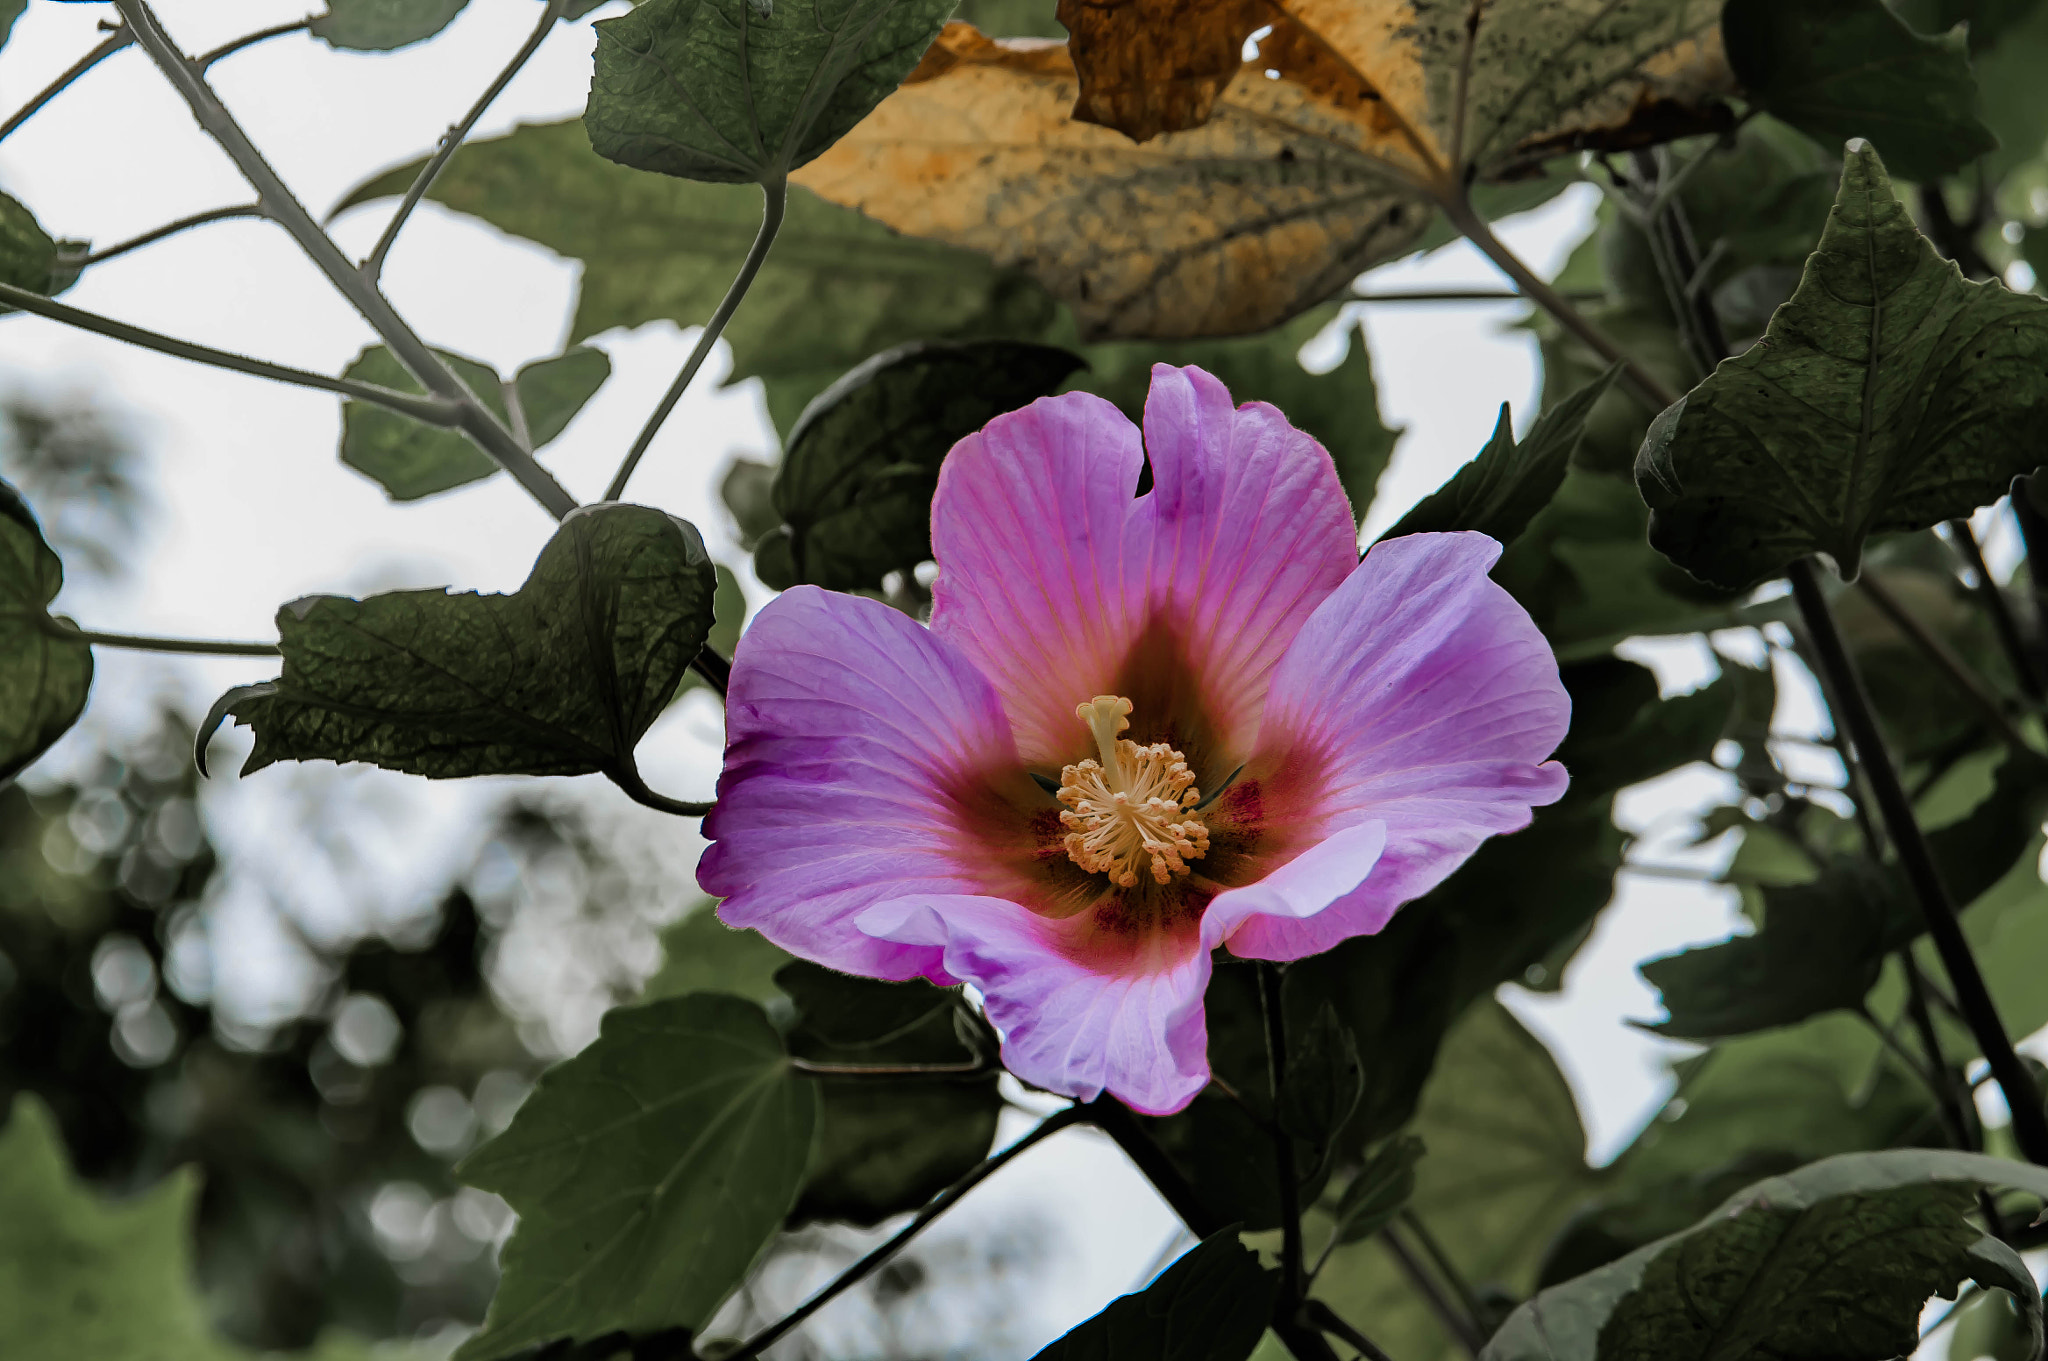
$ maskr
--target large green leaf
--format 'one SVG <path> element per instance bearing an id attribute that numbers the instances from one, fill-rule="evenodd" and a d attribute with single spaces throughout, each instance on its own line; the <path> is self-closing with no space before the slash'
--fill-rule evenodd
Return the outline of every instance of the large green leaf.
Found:
<path id="1" fill-rule="evenodd" d="M 731 929 L 718 919 L 713 902 L 706 898 L 661 933 L 664 963 L 646 983 L 640 996 L 647 1001 L 699 992 L 726 993 L 772 1007 L 785 996 L 775 982 L 775 974 L 794 958 L 756 931 Z"/>
<path id="2" fill-rule="evenodd" d="M 1037 1354 L 1032 1361 L 1244 1361 L 1258 1345 L 1271 1315 L 1276 1281 L 1238 1241 L 1235 1232 L 1222 1232 L 1206 1240 L 1181 1257 L 1143 1292 L 1122 1297 Z"/>
<path id="3" fill-rule="evenodd" d="M 1508 404 L 1502 403 L 1495 432 L 1481 452 L 1440 488 L 1417 504 L 1385 534 L 1387 538 L 1422 532 L 1469 530 L 1487 534 L 1503 544 L 1513 542 L 1555 495 L 1564 480 L 1568 464 L 1582 436 L 1588 415 L 1612 384 L 1620 368 L 1613 365 L 1599 378 L 1543 412 L 1525 439 L 1518 442 L 1513 437 Z"/>
<path id="4" fill-rule="evenodd" d="M 62 564 L 43 538 L 34 516 L 12 487 L 0 481 L 0 782 L 5 782 L 43 752 L 76 722 L 85 705 L 94 671 L 90 646 L 60 632 L 69 621 L 55 621 L 46 609 L 62 587 Z"/>
<path id="5" fill-rule="evenodd" d="M 877 355 L 848 373 L 815 400 L 796 424 L 774 485 L 773 504 L 784 521 L 783 532 L 765 537 L 755 551 L 756 571 L 765 583 L 779 589 L 803 582 L 843 590 L 878 586 L 888 572 L 913 568 L 930 557 L 930 506 L 941 463 L 953 444 L 993 419 L 1054 391 L 1083 361 L 1064 349 L 1014 342 L 912 344 Z"/>
<path id="6" fill-rule="evenodd" d="M 992 1062 L 976 1071 L 926 1074 L 817 1076 L 822 1102 L 819 1140 L 791 1221 L 838 1219 L 867 1225 L 919 1207 L 988 1156 L 1003 1103 Z M 919 980 L 895 983 L 852 977 L 802 962 L 787 965 L 776 979 L 795 1005 L 796 1019 L 790 1034 L 791 1052 L 810 1062 L 848 1068 L 961 1067 L 994 1052 L 994 1036 L 988 1036 L 979 1055 L 964 1043 L 957 1028 L 965 1016 L 954 994 Z"/>
<path id="7" fill-rule="evenodd" d="M 1996 282 L 1969 283 L 1922 238 L 1896 197 L 1878 155 L 1866 144 L 1851 148 L 1829 224 L 1793 298 L 1773 318 L 1762 344 L 1720 365 L 1715 374 L 1657 418 L 1636 464 L 1638 486 L 1652 509 L 1651 542 L 1688 572 L 1732 588 L 1765 580 L 1805 553 L 1826 552 L 1853 578 L 1867 535 L 1926 527 L 1998 499 L 2015 475 L 2031 471 L 2041 457 L 2040 430 L 2048 409 L 2048 301 L 2012 293 Z"/>
<path id="8" fill-rule="evenodd" d="M 1915 1351 L 1920 1311 L 1930 1294 L 1952 1295 L 1962 1278 L 2010 1292 L 2026 1312 L 2035 1349 L 2041 1344 L 2040 1296 L 2028 1269 L 2012 1249 L 1964 1220 L 1978 1187 L 2014 1187 L 2048 1197 L 2048 1171 L 1982 1155 L 1929 1149 L 1841 1155 L 1747 1187 L 1691 1228 L 1543 1292 L 1513 1314 L 1482 1353 L 1482 1361 L 1664 1361 L 1674 1358 L 1797 1356 L 1879 1361 Z"/>
<path id="9" fill-rule="evenodd" d="M 463 1361 L 482 1361 L 560 1339 L 587 1340 L 617 1330 L 643 1333 L 675 1328 L 699 1331 L 738 1283 L 792 1206 L 810 1153 L 817 1116 L 815 1085 L 796 1074 L 773 1027 L 757 1006 L 733 997 L 697 994 L 613 1010 L 592 1046 L 544 1074 L 508 1129 L 469 1157 L 457 1171 L 469 1183 L 502 1195 L 521 1218 L 501 1258 L 503 1277 L 481 1331 L 457 1353 Z"/>
<path id="10" fill-rule="evenodd" d="M 1343 329 L 1346 350 L 1340 363 L 1323 373 L 1311 373 L 1299 362 L 1301 348 L 1326 329 L 1337 310 L 1335 306 L 1314 309 L 1261 335 L 1228 340 L 1103 343 L 1084 348 L 1090 369 L 1072 384 L 1115 402 L 1134 422 L 1140 419 L 1154 364 L 1198 365 L 1222 380 L 1237 402 L 1266 401 L 1279 408 L 1293 424 L 1318 440 L 1330 452 L 1356 519 L 1363 520 L 1403 429 L 1387 426 L 1380 415 L 1370 353 L 1363 333 L 1354 321 Z"/>
<path id="11" fill-rule="evenodd" d="M 360 761 L 436 778 L 508 773 L 575 774 L 597 771 L 635 789 L 633 747 L 666 705 L 710 628 L 714 573 L 695 528 L 660 511 L 610 502 L 582 508 L 563 520 L 518 592 L 508 595 L 449 594 L 436 590 L 394 592 L 362 600 L 318 595 L 287 604 L 277 616 L 285 668 L 277 681 L 232 692 L 215 707 L 255 729 L 256 743 L 245 772 L 282 760 Z"/>
<path id="12" fill-rule="evenodd" d="M 715 308 L 760 225 L 759 193 L 745 186 L 715 185 L 639 173 L 596 156 L 580 122 L 522 126 L 504 138 L 464 145 L 433 184 L 429 198 L 584 263 L 571 335 L 575 339 L 659 319 L 699 326 Z M 909 238 L 794 187 L 775 247 L 723 336 L 734 353 L 730 382 L 757 375 L 802 383 L 805 400 L 842 372 L 879 351 L 909 341 L 999 336 L 1042 337 L 1056 324 L 1060 309 L 1040 287 L 973 252 Z M 352 191 L 336 210 L 406 191 L 421 165 L 416 163 L 381 174 Z"/>
<path id="13" fill-rule="evenodd" d="M 346 398 L 343 409 L 340 461 L 379 482 L 395 501 L 413 500 L 485 478 L 498 470 L 498 464 L 459 431 L 427 425 L 373 403 Z M 602 351 L 579 345 L 564 354 L 523 366 L 509 386 L 489 366 L 447 351 L 437 351 L 471 390 L 503 420 L 509 421 L 531 449 L 555 439 L 609 376 L 611 363 Z M 366 348 L 342 376 L 400 391 L 425 392 L 385 345 Z"/>
<path id="14" fill-rule="evenodd" d="M 1975 115 L 1977 93 L 1962 33 L 1930 38 L 1916 34 L 1880 0 L 1729 0 L 1722 14 L 1722 34 L 1730 64 L 1750 97 L 1761 107 L 1830 147 L 1852 137 L 1877 142 L 1900 175 L 1919 182 L 1954 172 L 1997 144 L 1993 135 Z"/>
<path id="15" fill-rule="evenodd" d="M 776 183 L 824 151 L 895 89 L 917 63 L 953 9 L 952 0 L 725 0 L 646 0 L 631 14 L 599 23 L 594 75 L 584 121 L 596 152 L 621 164 L 696 181 Z"/>
<path id="16" fill-rule="evenodd" d="M 389 51 L 424 40 L 442 31 L 466 5 L 469 0 L 329 0 L 327 13 L 315 17 L 309 25 L 310 32 L 335 48 L 368 51 Z"/>
<path id="17" fill-rule="evenodd" d="M 132 1358 L 136 1361 L 224 1361 L 241 1353 L 213 1337 L 192 1274 L 189 1245 L 199 1189 L 197 1177 L 182 1168 L 139 1196 L 115 1203 L 104 1200 L 74 1180 L 54 1118 L 37 1098 L 18 1096 L 0 1139 L 0 1355 L 23 1358 Z"/>

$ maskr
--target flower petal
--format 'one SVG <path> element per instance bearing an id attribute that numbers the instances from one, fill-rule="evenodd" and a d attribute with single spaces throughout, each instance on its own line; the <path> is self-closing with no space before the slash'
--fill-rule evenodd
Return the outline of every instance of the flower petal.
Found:
<path id="1" fill-rule="evenodd" d="M 940 952 L 934 947 L 886 942 L 857 930 L 853 920 L 865 907 L 908 892 L 959 893 L 981 890 L 967 872 L 981 851 L 964 833 L 959 791 L 975 787 L 978 770 L 1017 766 L 1004 715 L 989 684 L 957 651 L 897 611 L 874 601 L 801 585 L 764 607 L 736 649 L 727 702 L 727 749 L 716 805 L 702 827 L 713 843 L 700 862 L 698 880 L 707 893 L 723 898 L 718 915 L 732 927 L 755 928 L 786 950 L 846 972 L 893 979 L 938 975 Z"/>
<path id="2" fill-rule="evenodd" d="M 976 896 L 914 896 L 881 903 L 860 915 L 861 929 L 904 945 L 941 948 L 946 971 L 980 989 L 988 1017 L 1001 1034 L 1004 1066 L 1024 1081 L 1086 1102 L 1106 1091 L 1142 1113 L 1164 1115 L 1183 1109 L 1210 1080 L 1203 998 L 1212 968 L 1208 949 L 1190 938 L 1179 957 L 1156 971 L 1105 973 L 1090 968 L 1062 945 L 1071 925 L 1037 916 L 1004 899 Z"/>
<path id="3" fill-rule="evenodd" d="M 1343 827 L 1256 882 L 1221 893 L 1208 904 L 1202 919 L 1203 942 L 1210 948 L 1227 941 L 1240 924 L 1253 916 L 1294 920 L 1310 918 L 1357 889 L 1367 879 L 1385 849 L 1387 830 L 1385 823 L 1375 820 Z"/>
<path id="4" fill-rule="evenodd" d="M 942 468 L 933 505 L 933 544 L 940 571 L 934 589 L 933 629 L 959 647 L 994 684 L 1012 720 L 1021 757 L 1034 765 L 1058 765 L 1087 750 L 1086 732 L 1072 717 L 1075 705 L 1102 693 L 1130 694 L 1133 664 L 1187 673 L 1163 684 L 1192 687 L 1214 731 L 1218 761 L 1248 756 L 1271 671 L 1312 611 L 1356 565 L 1356 529 L 1328 453 L 1271 407 L 1256 402 L 1234 410 L 1224 385 L 1197 368 L 1154 368 L 1143 449 L 1132 425 L 1108 402 L 1079 392 L 1041 400 L 955 445 Z M 1154 489 L 1133 499 L 1147 452 L 1155 475 Z"/>
<path id="5" fill-rule="evenodd" d="M 1318 608 L 1275 671 L 1253 766 L 1267 775 L 1269 824 L 1312 839 L 1367 819 L 1386 823 L 1386 848 L 1364 883 L 1320 913 L 1298 920 L 1272 914 L 1250 917 L 1228 941 L 1233 953 L 1252 958 L 1292 959 L 1329 949 L 1344 938 L 1379 930 L 1399 906 L 1438 885 L 1489 836 L 1527 826 L 1533 808 L 1560 798 L 1568 781 L 1561 765 L 1546 760 L 1569 727 L 1570 705 L 1549 646 L 1521 606 L 1487 576 L 1501 545 L 1477 532 L 1409 535 L 1375 545 L 1349 579 Z"/>

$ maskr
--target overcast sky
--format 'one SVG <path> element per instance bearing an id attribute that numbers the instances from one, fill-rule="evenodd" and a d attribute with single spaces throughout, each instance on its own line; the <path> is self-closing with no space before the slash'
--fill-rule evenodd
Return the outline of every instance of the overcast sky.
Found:
<path id="1" fill-rule="evenodd" d="M 146 451 L 155 509 L 137 577 L 123 590 L 69 593 L 59 606 L 89 628 L 266 640 L 277 604 L 303 594 L 437 585 L 508 591 L 524 576 L 552 521 L 506 478 L 402 507 L 337 462 L 338 399 L 154 354 L 18 314 L 0 321 L 0 381 L 88 393 L 126 414 Z M 524 38 L 539 9 L 531 0 L 476 0 L 438 40 L 388 56 L 341 55 L 296 34 L 225 60 L 211 76 L 230 107 L 316 215 L 371 173 L 425 153 Z M 249 200 L 250 190 L 137 49 L 112 57 L 0 147 L 0 186 L 30 205 L 51 234 L 110 243 L 191 212 Z M 338 373 L 372 337 L 279 228 L 250 220 L 196 230 L 90 270 L 65 301 L 157 330 L 316 371 Z M 1632 966 L 1646 956 L 1728 933 L 1729 896 L 1714 888 L 1631 875 L 1557 998 L 1510 1000 L 1559 1053 L 1587 1116 L 1595 1157 L 1611 1156 L 1663 1095 L 1661 1056 L 1680 1051 L 1620 1024 L 1658 1013 Z M 1504 400 L 1525 426 L 1538 383 L 1534 347 L 1511 304 L 1377 307 L 1366 316 L 1385 418 L 1407 428 L 1371 520 L 1384 526 L 1481 447 Z M 579 266 L 427 204 L 415 216 L 384 273 L 389 296 L 431 342 L 510 370 L 561 348 Z M 1076 1218 L 1066 1323 L 1128 1288 L 1172 1230 L 1171 1218 L 1106 1148 L 1064 1135 L 997 1180 L 997 1202 L 1055 1204 Z M 721 389 L 722 350 L 669 421 L 638 474 L 632 496 L 695 520 L 715 556 L 746 573 L 714 486 L 732 452 L 770 458 L 775 447 L 753 384 Z M 468 854 L 476 792 L 372 772 L 350 787 L 366 819 L 363 844 L 388 901 L 367 909 L 402 917 Z M 594 339 L 613 358 L 614 377 L 545 458 L 574 495 L 594 499 L 696 335 L 665 322 Z M 0 103 L 11 108 L 94 43 L 109 6 L 35 0 L 0 55 Z M 199 707 L 224 688 L 274 674 L 266 661 L 164 662 L 103 652 L 94 716 L 117 726 L 166 685 Z M 587 21 L 558 31 L 481 123 L 479 137 L 581 111 L 593 38 Z M 716 770 L 717 713 L 708 700 L 673 711 L 641 748 L 650 783 L 679 798 L 707 796 Z M 304 14 L 304 2 L 165 0 L 158 11 L 189 52 Z M 276 767 L 243 783 L 215 780 L 209 808 L 229 845 L 260 843 L 292 785 Z M 1502 234 L 1541 270 L 1554 268 L 1587 227 L 1590 189 L 1507 225 Z M 1375 272 L 1370 287 L 1499 285 L 1497 273 L 1462 246 Z M 1646 828 L 1726 778 L 1700 768 L 1624 798 L 1624 821 Z M 685 869 L 698 843 L 691 825 L 645 812 L 599 786 L 589 796 L 660 831 Z M 389 203 L 352 211 L 334 229 L 345 249 L 360 256 L 380 231 Z M 1658 659 L 1671 684 L 1688 686 L 1711 676 L 1700 649 L 1676 648 Z M 259 992 L 278 963 L 252 926 L 239 969 Z M 73 743 L 46 758 L 60 770 Z"/>

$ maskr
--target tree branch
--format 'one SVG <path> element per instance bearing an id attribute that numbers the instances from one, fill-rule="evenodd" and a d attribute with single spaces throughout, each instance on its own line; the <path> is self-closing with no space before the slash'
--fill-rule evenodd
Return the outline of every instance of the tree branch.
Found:
<path id="1" fill-rule="evenodd" d="M 229 219 L 268 216 L 259 202 L 207 210 L 184 217 L 106 248 L 71 257 L 59 256 L 58 263 L 67 267 L 83 269 L 88 266 L 104 262 L 191 228 Z"/>
<path id="2" fill-rule="evenodd" d="M 114 0 L 142 47 L 184 99 L 197 121 L 220 145 L 257 192 L 268 216 L 279 223 L 385 342 L 397 359 L 432 393 L 458 405 L 456 425 L 558 519 L 570 513 L 577 503 L 436 353 L 425 344 L 372 283 L 362 276 L 291 192 L 194 67 L 170 40 L 145 0 Z"/>
<path id="3" fill-rule="evenodd" d="M 374 247 L 359 267 L 361 275 L 373 285 L 378 283 L 387 256 L 406 221 L 485 112 L 539 48 L 565 12 L 566 0 L 549 0 L 532 34 L 459 122 L 448 129 L 435 153 L 411 184 Z"/>
<path id="4" fill-rule="evenodd" d="M 687 388 L 740 303 L 771 248 L 782 223 L 786 207 L 787 185 L 780 180 L 762 184 L 764 203 L 762 225 L 737 275 L 706 325 L 686 363 L 639 434 L 604 495 L 606 501 L 618 501 L 649 445 Z"/>
<path id="5" fill-rule="evenodd" d="M 2010 1105 L 2014 1140 L 2029 1162 L 2048 1166 L 2048 1118 L 2038 1088 L 2014 1049 L 1959 925 L 1957 914 L 1880 732 L 1861 677 L 1842 640 L 1821 588 L 1813 560 L 1799 559 L 1788 570 L 1795 599 L 1823 670 L 1829 673 L 1840 719 L 1870 782 L 1883 821 L 1911 885 L 1966 1022 Z"/>
<path id="6" fill-rule="evenodd" d="M 134 42 L 133 30 L 123 26 L 116 29 L 56 78 L 15 113 L 0 124 L 0 140 L 4 140 L 65 89 L 103 60 Z"/>
<path id="7" fill-rule="evenodd" d="M 180 340 L 64 304 L 28 290 L 0 282 L 0 303 L 90 332 L 191 361 L 372 402 L 426 423 L 451 428 L 461 421 L 457 404 L 442 397 L 402 392 L 350 379 L 320 374 Z"/>

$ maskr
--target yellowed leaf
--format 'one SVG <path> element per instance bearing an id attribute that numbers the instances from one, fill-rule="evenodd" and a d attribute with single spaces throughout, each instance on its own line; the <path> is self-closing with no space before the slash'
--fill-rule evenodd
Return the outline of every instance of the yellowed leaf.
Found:
<path id="1" fill-rule="evenodd" d="M 1437 206 L 1460 201 L 1472 180 L 1513 180 L 1566 150 L 1635 147 L 1726 126 L 1732 80 L 1720 45 L 1717 0 L 1063 0 L 1073 44 L 990 40 L 966 24 L 949 24 L 908 82 L 838 144 L 794 177 L 807 188 L 909 234 L 961 244 L 1028 271 L 1071 306 L 1089 338 L 1224 336 L 1270 327 L 1331 296 L 1364 268 L 1405 251 L 1424 232 Z M 1235 58 L 1255 33 L 1257 56 Z"/>

